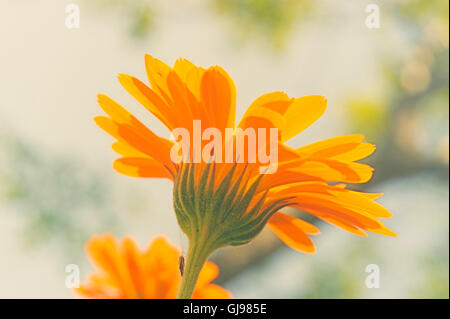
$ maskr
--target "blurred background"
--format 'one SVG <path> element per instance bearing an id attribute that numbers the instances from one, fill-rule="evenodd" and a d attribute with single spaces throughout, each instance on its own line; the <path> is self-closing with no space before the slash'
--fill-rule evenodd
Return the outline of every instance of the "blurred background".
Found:
<path id="1" fill-rule="evenodd" d="M 283 245 L 270 231 L 261 233 L 250 245 L 223 249 L 212 256 L 222 272 L 216 281 L 230 290 L 237 298 L 449 298 L 449 292 L 449 73 L 448 1 L 405 0 L 401 1 L 267 0 L 1 0 L 0 5 L 0 66 L 3 75 L 0 82 L 0 298 L 73 298 L 72 293 L 65 285 L 65 265 L 80 264 L 82 280 L 92 269 L 84 252 L 84 243 L 94 233 L 112 232 L 118 236 L 132 234 L 144 247 L 153 235 L 163 232 L 179 247 L 181 239 L 172 207 L 171 182 L 162 180 L 135 179 L 116 174 L 111 167 L 115 154 L 110 147 L 112 139 L 94 125 L 93 117 L 102 113 L 96 102 L 96 94 L 105 93 L 121 103 L 159 134 L 168 136 L 161 124 L 121 88 L 116 77 L 118 73 L 128 73 L 145 80 L 144 54 L 149 53 L 171 65 L 179 57 L 184 57 L 199 65 L 220 65 L 228 71 L 237 86 L 238 120 L 252 101 L 263 93 L 284 89 L 290 96 L 321 94 L 328 98 L 328 110 L 319 121 L 288 143 L 297 146 L 337 135 L 364 132 L 368 141 L 377 144 L 377 152 L 367 162 L 376 168 L 371 183 L 356 186 L 361 190 L 386 193 L 379 201 L 395 214 L 384 223 L 400 236 L 393 238 L 371 234 L 367 237 L 357 237 L 323 223 L 318 224 L 323 234 L 313 238 L 317 247 L 317 254 L 307 255 L 296 252 Z M 72 2 L 80 7 L 80 29 L 67 29 L 65 7 Z M 369 289 L 365 283 L 369 263 L 380 266 L 380 287 Z M 380 28 L 368 28 L 366 6 L 371 3 L 378 4 L 380 13 Z"/>

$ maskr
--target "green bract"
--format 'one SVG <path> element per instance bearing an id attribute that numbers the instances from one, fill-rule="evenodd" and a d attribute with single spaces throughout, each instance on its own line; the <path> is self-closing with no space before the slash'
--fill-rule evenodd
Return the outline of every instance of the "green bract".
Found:
<path id="1" fill-rule="evenodd" d="M 289 198 L 273 200 L 267 200 L 267 192 L 257 194 L 258 186 L 265 175 L 261 175 L 250 184 L 250 178 L 246 177 L 247 164 L 239 174 L 236 169 L 239 164 L 235 163 L 218 184 L 216 163 L 201 164 L 193 163 L 183 163 L 174 182 L 174 206 L 178 222 L 181 228 L 190 240 L 208 246 L 212 250 L 229 245 L 240 245 L 248 243 L 261 231 L 270 217 L 276 212 L 289 204 Z"/>

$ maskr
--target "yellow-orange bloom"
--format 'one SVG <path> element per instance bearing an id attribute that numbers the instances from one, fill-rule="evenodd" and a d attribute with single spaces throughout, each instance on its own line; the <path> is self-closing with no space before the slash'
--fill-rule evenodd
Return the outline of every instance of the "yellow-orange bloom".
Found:
<path id="1" fill-rule="evenodd" d="M 91 274 L 85 283 L 75 290 L 77 294 L 87 298 L 116 299 L 138 298 L 145 299 L 171 299 L 175 298 L 180 285 L 181 279 L 179 268 L 179 260 L 180 252 L 162 236 L 155 237 L 146 250 L 140 250 L 132 238 L 126 237 L 119 243 L 112 234 L 106 234 L 99 236 L 93 236 L 86 245 L 86 249 L 91 261 L 97 267 L 97 272 Z M 218 276 L 218 268 L 213 262 L 206 262 L 202 268 L 194 291 L 193 298 L 201 299 L 208 298 L 217 299 L 230 298 L 231 294 L 223 288 L 210 282 Z"/>
<path id="2" fill-rule="evenodd" d="M 223 69 L 217 66 L 206 69 L 199 67 L 184 59 L 178 59 L 172 67 L 146 54 L 145 63 L 150 87 L 131 75 L 120 75 L 119 80 L 123 87 L 171 131 L 180 127 L 192 132 L 194 120 L 200 120 L 203 127 L 215 127 L 226 136 L 225 128 L 278 129 L 278 170 L 273 174 L 261 174 L 258 169 L 262 163 L 243 162 L 234 156 L 233 163 L 173 163 L 170 153 L 175 142 L 157 135 L 117 103 L 105 95 L 99 95 L 98 102 L 108 116 L 95 117 L 97 124 L 118 140 L 113 145 L 113 149 L 122 156 L 114 162 L 114 168 L 120 173 L 135 177 L 166 178 L 174 182 L 174 205 L 179 225 L 192 241 L 210 241 L 210 252 L 223 246 L 244 244 L 253 238 L 267 224 L 280 239 L 294 249 L 308 253 L 315 252 L 315 247 L 309 236 L 320 233 L 316 226 L 278 211 L 285 206 L 297 208 L 356 235 L 367 236 L 366 231 L 387 235 L 396 236 L 378 220 L 392 215 L 374 200 L 382 194 L 368 194 L 347 189 L 344 183 L 364 183 L 372 177 L 373 170 L 370 166 L 356 162 L 372 154 L 376 146 L 363 142 L 364 136 L 359 134 L 335 137 L 295 149 L 288 146 L 284 143 L 308 127 L 322 115 L 326 108 L 326 98 L 316 95 L 293 98 L 282 92 L 268 93 L 256 99 L 249 107 L 240 122 L 235 126 L 236 90 L 233 81 Z"/>

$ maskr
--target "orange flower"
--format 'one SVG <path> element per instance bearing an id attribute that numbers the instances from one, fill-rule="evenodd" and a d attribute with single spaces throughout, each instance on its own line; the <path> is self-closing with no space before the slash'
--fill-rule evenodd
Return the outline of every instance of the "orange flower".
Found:
<path id="1" fill-rule="evenodd" d="M 236 89 L 232 80 L 224 70 L 217 66 L 206 69 L 199 67 L 184 59 L 177 59 L 173 68 L 147 54 L 145 60 L 147 75 L 151 88 L 133 76 L 121 74 L 118 79 L 124 88 L 171 131 L 177 128 L 184 128 L 194 134 L 193 121 L 200 120 L 203 127 L 217 128 L 225 137 L 227 128 L 278 129 L 278 159 L 276 173 L 262 175 L 258 168 L 265 163 L 259 160 L 250 164 L 248 152 L 245 161 L 234 154 L 233 163 L 214 162 L 210 163 L 175 163 L 171 158 L 171 151 L 175 143 L 154 133 L 117 103 L 105 95 L 99 95 L 98 102 L 109 117 L 101 116 L 95 118 L 98 125 L 118 140 L 113 145 L 113 149 L 122 156 L 114 162 L 114 168 L 120 173 L 135 177 L 166 178 L 174 182 L 174 205 L 179 225 L 192 241 L 200 242 L 211 252 L 220 247 L 247 243 L 267 224 L 281 240 L 294 249 L 311 254 L 316 250 L 309 236 L 320 233 L 316 226 L 278 211 L 285 206 L 297 208 L 356 235 L 367 236 L 366 231 L 385 235 L 396 236 L 378 220 L 392 216 L 390 212 L 374 201 L 380 194 L 368 194 L 347 189 L 343 183 L 364 183 L 371 178 L 373 170 L 370 166 L 356 162 L 372 154 L 376 146 L 363 142 L 363 135 L 351 135 L 332 138 L 295 149 L 283 143 L 308 127 L 322 115 L 326 108 L 326 98 L 316 95 L 292 98 L 281 92 L 268 93 L 258 98 L 250 105 L 239 124 L 235 126 Z M 235 134 L 222 139 L 222 146 L 236 139 Z M 190 152 L 195 152 L 194 146 L 190 146 Z"/>
<path id="2" fill-rule="evenodd" d="M 162 236 L 155 237 L 147 250 L 141 251 L 133 239 L 126 236 L 120 243 L 110 233 L 99 236 L 93 236 L 86 245 L 86 249 L 93 264 L 97 267 L 98 271 L 90 276 L 87 281 L 74 291 L 78 294 L 86 298 L 119 299 L 133 298 L 154 299 L 168 299 L 175 298 L 181 281 L 181 277 L 179 269 L 179 260 L 180 252 Z M 206 262 L 202 269 L 192 297 L 198 299 L 211 298 L 215 299 L 230 298 L 231 294 L 220 286 L 210 283 L 218 274 L 218 268 L 213 262 Z"/>

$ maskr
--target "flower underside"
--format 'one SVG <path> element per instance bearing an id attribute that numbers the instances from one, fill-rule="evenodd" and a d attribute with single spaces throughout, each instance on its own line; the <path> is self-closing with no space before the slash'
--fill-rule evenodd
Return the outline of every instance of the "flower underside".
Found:
<path id="1" fill-rule="evenodd" d="M 259 233 L 273 214 L 282 208 L 293 204 L 290 200 L 293 196 L 286 196 L 274 199 L 268 198 L 269 189 L 263 192 L 257 189 L 265 175 L 260 175 L 255 178 L 250 177 L 248 173 L 248 164 L 234 163 L 221 180 L 217 180 L 218 164 L 213 162 L 208 164 L 196 163 L 182 163 L 179 167 L 174 183 L 174 206 L 179 225 L 191 240 L 203 238 L 214 243 L 214 249 L 229 245 L 241 245 L 247 243 Z"/>
<path id="2" fill-rule="evenodd" d="M 294 249 L 308 254 L 316 251 L 310 236 L 320 233 L 317 227 L 301 219 L 279 212 L 281 208 L 288 206 L 308 213 L 355 235 L 367 236 L 366 231 L 385 235 L 396 236 L 379 219 L 393 216 L 390 212 L 375 201 L 381 195 L 354 191 L 346 187 L 350 183 L 365 183 L 372 177 L 373 169 L 369 165 L 357 162 L 375 152 L 375 145 L 363 142 L 364 136 L 357 134 L 335 137 L 296 148 L 290 147 L 284 143 L 303 131 L 322 116 L 326 108 L 326 99 L 318 94 L 294 98 L 281 91 L 264 94 L 257 98 L 248 108 L 239 122 L 235 122 L 236 106 L 236 88 L 231 78 L 224 69 L 216 66 L 205 69 L 183 59 L 178 59 L 172 67 L 147 54 L 145 60 L 149 86 L 131 75 L 120 75 L 119 80 L 125 89 L 172 132 L 181 127 L 195 141 L 196 123 L 201 123 L 202 128 L 211 128 L 225 136 L 227 129 L 254 130 L 259 152 L 259 129 L 277 129 L 278 133 L 274 144 L 277 156 L 276 169 L 273 174 L 265 175 L 256 169 L 266 166 L 267 162 L 241 163 L 235 156 L 232 162 L 177 163 L 172 160 L 171 151 L 178 142 L 157 135 L 118 103 L 104 95 L 99 95 L 98 102 L 108 116 L 99 116 L 95 119 L 98 125 L 116 139 L 113 148 L 121 157 L 114 161 L 114 167 L 118 172 L 128 176 L 144 178 L 166 178 L 174 183 L 174 205 L 179 225 L 190 239 L 206 238 L 210 241 L 216 241 L 213 248 L 246 243 L 267 224 L 282 241 Z M 225 138 L 214 149 L 225 158 L 226 147 Z M 207 141 L 201 141 L 199 150 L 204 150 Z M 193 142 L 187 150 L 196 154 Z M 266 145 L 266 150 L 273 150 L 271 142 Z M 249 155 L 244 151 L 246 160 Z"/>
<path id="3" fill-rule="evenodd" d="M 257 235 L 266 224 L 285 243 L 296 250 L 308 253 L 316 252 L 310 236 L 321 233 L 317 227 L 301 219 L 279 212 L 284 206 L 299 209 L 353 234 L 367 236 L 366 231 L 392 236 L 397 236 L 378 219 L 393 216 L 390 212 L 374 200 L 382 195 L 354 191 L 347 188 L 347 183 L 364 183 L 372 178 L 373 168 L 358 161 L 372 154 L 376 147 L 372 144 L 363 142 L 364 136 L 359 134 L 335 137 L 293 149 L 285 143 L 318 120 L 326 110 L 327 100 L 321 95 L 312 95 L 294 98 L 281 91 L 268 93 L 259 97 L 250 105 L 240 121 L 236 124 L 236 88 L 230 76 L 219 65 L 205 69 L 183 59 L 178 59 L 172 67 L 147 54 L 145 58 L 147 75 L 150 86 L 130 75 L 120 75 L 119 80 L 123 87 L 165 126 L 175 138 L 175 132 L 187 137 L 182 144 L 157 135 L 115 101 L 104 95 L 99 95 L 98 102 L 107 115 L 94 118 L 98 125 L 116 139 L 113 148 L 121 157 L 114 162 L 114 168 L 123 175 L 145 178 L 167 178 L 174 183 L 173 197 L 174 207 L 179 225 L 190 239 L 183 279 L 178 292 L 178 298 L 190 298 L 203 264 L 214 250 L 224 246 L 245 244 Z M 231 161 L 196 162 L 192 163 L 174 161 L 173 156 L 179 145 L 196 159 L 214 156 L 219 159 L 227 153 L 229 142 L 240 142 L 240 130 L 254 133 L 251 145 L 258 145 L 258 162 L 247 160 L 257 152 L 237 151 Z M 213 147 L 203 139 L 202 127 L 207 129 L 207 135 L 223 137 L 214 140 Z M 270 132 L 270 141 L 259 143 L 265 131 Z M 237 160 L 243 154 L 248 163 Z M 271 169 L 270 174 L 264 174 L 265 166 Z M 229 139 L 227 132 L 234 135 Z"/>

